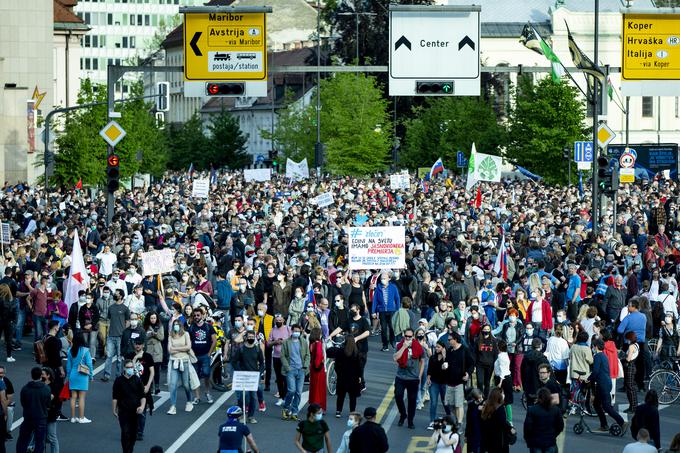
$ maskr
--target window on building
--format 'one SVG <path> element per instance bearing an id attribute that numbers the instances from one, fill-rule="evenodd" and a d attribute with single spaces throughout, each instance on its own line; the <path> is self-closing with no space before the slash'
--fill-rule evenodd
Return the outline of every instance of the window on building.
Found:
<path id="1" fill-rule="evenodd" d="M 150 26 L 151 23 L 150 18 L 150 14 L 149 16 L 148 14 L 144 16 L 144 22 L 145 26 Z"/>
<path id="2" fill-rule="evenodd" d="M 126 36 L 122 37 L 122 48 L 128 48 L 128 38 L 129 37 Z"/>
<path id="3" fill-rule="evenodd" d="M 122 93 L 127 94 L 129 89 L 128 85 L 127 84 L 123 84 L 122 89 Z"/>
<path id="4" fill-rule="evenodd" d="M 84 38 L 84 47 L 91 47 L 91 36 L 87 35 Z"/>
<path id="5" fill-rule="evenodd" d="M 84 68 L 84 59 L 82 58 L 80 58 L 80 70 L 83 70 Z"/>
<path id="6" fill-rule="evenodd" d="M 130 48 L 135 48 L 136 44 L 135 45 L 136 38 L 133 36 L 132 35 L 129 39 Z"/>
<path id="7" fill-rule="evenodd" d="M 99 60 L 98 58 L 94 58 L 93 60 L 92 58 L 92 69 L 94 70 L 98 70 L 99 68 Z"/>
<path id="8" fill-rule="evenodd" d="M 92 38 L 92 43 L 91 47 L 95 47 L 95 48 L 99 47 L 99 38 L 97 35 L 93 35 Z"/>
<path id="9" fill-rule="evenodd" d="M 649 96 L 645 96 L 643 97 L 642 98 L 642 117 L 646 117 L 648 118 L 653 117 L 654 103 L 653 97 Z"/>
<path id="10" fill-rule="evenodd" d="M 152 15 L 152 24 L 153 26 L 157 26 L 158 24 L 158 16 L 156 15 Z"/>
<path id="11" fill-rule="evenodd" d="M 91 14 L 89 12 L 85 12 L 83 20 L 88 24 L 91 24 Z"/>
<path id="12" fill-rule="evenodd" d="M 109 58 L 107 61 L 107 65 L 113 65 L 113 59 Z"/>
<path id="13" fill-rule="evenodd" d="M 107 15 L 107 24 L 109 25 L 113 25 L 113 14 L 109 13 Z"/>
<path id="14" fill-rule="evenodd" d="M 86 58 L 85 61 L 85 68 L 86 70 L 90 70 L 91 68 L 91 60 L 88 58 Z"/>
<path id="15" fill-rule="evenodd" d="M 106 48 L 106 37 L 107 36 L 104 35 L 100 36 L 100 47 L 104 48 L 105 46 Z"/>
<path id="16" fill-rule="evenodd" d="M 131 14 L 129 18 L 129 24 L 132 25 L 136 25 L 136 16 L 133 14 Z"/>

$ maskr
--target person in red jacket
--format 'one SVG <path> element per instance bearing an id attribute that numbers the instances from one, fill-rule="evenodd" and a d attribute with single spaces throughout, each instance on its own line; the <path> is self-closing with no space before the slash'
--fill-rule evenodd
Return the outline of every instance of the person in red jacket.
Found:
<path id="1" fill-rule="evenodd" d="M 533 301 L 529 306 L 527 314 L 528 321 L 532 322 L 538 331 L 539 335 L 545 338 L 548 332 L 553 329 L 553 318 L 552 309 L 549 302 L 544 299 L 544 290 L 537 287 L 532 294 Z"/>

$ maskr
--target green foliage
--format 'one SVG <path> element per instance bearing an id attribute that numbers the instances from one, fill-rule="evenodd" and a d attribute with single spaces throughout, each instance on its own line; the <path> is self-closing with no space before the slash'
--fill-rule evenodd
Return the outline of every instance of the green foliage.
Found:
<path id="1" fill-rule="evenodd" d="M 227 166 L 232 169 L 241 168 L 252 161 L 244 149 L 248 138 L 241 131 L 237 119 L 226 110 L 222 109 L 220 113 L 212 117 L 207 129 L 210 133 L 207 152 L 202 155 L 198 162 L 201 168 L 208 168 L 211 164 L 216 168 Z"/>
<path id="2" fill-rule="evenodd" d="M 184 170 L 188 169 L 191 163 L 198 167 L 198 156 L 203 156 L 207 154 L 209 145 L 208 140 L 203 131 L 203 123 L 197 111 L 189 120 L 182 124 L 170 124 L 166 130 L 169 157 L 168 167 L 173 170 Z"/>
<path id="3" fill-rule="evenodd" d="M 388 101 L 382 97 L 381 88 L 374 77 L 363 74 L 340 73 L 329 79 L 323 80 L 321 86 L 321 139 L 326 147 L 324 159 L 326 170 L 333 174 L 359 176 L 367 175 L 384 170 L 387 164 L 392 141 L 391 135 L 392 127 L 387 111 Z"/>
<path id="4" fill-rule="evenodd" d="M 586 139 L 587 129 L 585 122 L 585 103 L 579 98 L 577 89 L 565 82 L 554 83 L 549 76 L 534 84 L 529 79 L 520 79 L 516 92 L 516 102 L 509 119 L 509 141 L 506 152 L 506 157 L 510 162 L 522 166 L 543 177 L 550 183 L 565 183 L 567 179 L 566 163 L 563 157 L 563 148 L 573 148 L 573 142 Z"/>
<path id="5" fill-rule="evenodd" d="M 81 179 L 86 185 L 97 185 L 105 182 L 107 145 L 98 133 L 108 122 L 106 104 L 72 111 L 64 117 L 62 130 L 57 131 L 55 163 L 55 173 L 51 181 L 55 185 L 71 186 Z M 123 116 L 116 120 L 127 133 L 114 150 L 120 156 L 121 178 L 127 178 L 138 172 L 148 172 L 155 175 L 161 175 L 165 170 L 167 160 L 164 136 L 157 126 L 150 112 L 151 104 L 139 100 L 116 105 Z M 95 86 L 87 79 L 82 82 L 78 98 L 78 104 L 106 101 L 106 88 L 102 85 Z M 142 96 L 143 90 L 141 83 L 132 84 L 129 97 Z M 138 150 L 142 155 L 142 163 L 137 160 Z"/>
<path id="6" fill-rule="evenodd" d="M 302 106 L 300 101 L 296 103 L 288 92 L 284 101 L 286 107 L 277 112 L 277 121 L 273 136 L 269 129 L 260 129 L 260 135 L 267 140 L 274 140 L 275 147 L 283 158 L 290 158 L 297 162 L 306 158 L 310 166 L 314 161 L 314 147 L 316 140 L 316 118 L 315 105 Z"/>
<path id="7" fill-rule="evenodd" d="M 455 166 L 457 151 L 463 151 L 469 155 L 473 141 L 478 151 L 490 154 L 500 154 L 500 148 L 504 146 L 507 134 L 504 128 L 498 121 L 491 102 L 477 97 L 428 97 L 422 107 L 414 108 L 414 117 L 405 122 L 406 130 L 405 142 L 400 157 L 400 165 L 411 169 L 431 165 L 441 156 L 446 168 Z"/>

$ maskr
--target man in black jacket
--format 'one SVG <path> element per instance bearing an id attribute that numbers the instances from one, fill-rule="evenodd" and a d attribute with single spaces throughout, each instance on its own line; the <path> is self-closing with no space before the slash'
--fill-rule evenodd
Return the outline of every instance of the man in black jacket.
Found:
<path id="1" fill-rule="evenodd" d="M 464 387 L 466 383 L 470 381 L 475 365 L 475 361 L 473 356 L 469 349 L 462 344 L 461 335 L 454 331 L 448 334 L 448 341 L 449 347 L 446 353 L 446 362 L 447 384 L 445 400 L 446 405 L 453 408 L 457 419 L 461 424 L 463 420 L 465 397 Z"/>
<path id="2" fill-rule="evenodd" d="M 349 445 L 350 453 L 386 453 L 389 449 L 388 439 L 385 432 L 381 425 L 375 422 L 375 418 L 377 413 L 376 409 L 372 407 L 367 407 L 364 411 L 364 417 L 367 421 L 353 430 L 350 436 Z"/>
<path id="3" fill-rule="evenodd" d="M 542 340 L 539 338 L 535 338 L 532 342 L 532 349 L 525 353 L 521 366 L 521 375 L 523 388 L 527 401 L 527 406 L 533 405 L 535 401 L 538 390 L 542 386 L 538 374 L 538 366 L 543 363 L 548 363 L 547 359 L 541 351 L 543 344 Z"/>
<path id="4" fill-rule="evenodd" d="M 146 401 L 144 394 L 144 387 L 141 380 L 135 373 L 135 366 L 132 360 L 126 360 L 124 366 L 123 375 L 117 377 L 113 385 L 112 394 L 113 398 L 112 403 L 114 417 L 117 417 L 121 428 L 121 444 L 123 453 L 132 453 L 137 439 L 138 423 L 138 416 L 144 412 Z"/>
<path id="5" fill-rule="evenodd" d="M 26 453 L 32 436 L 34 439 L 34 453 L 43 453 L 45 446 L 45 441 L 47 426 L 48 411 L 51 398 L 51 392 L 49 387 L 41 380 L 42 370 L 39 366 L 31 368 L 31 377 L 32 381 L 26 384 L 22 389 L 20 395 L 20 400 L 23 410 L 23 421 L 20 427 L 20 431 L 16 449 L 17 453 Z"/>

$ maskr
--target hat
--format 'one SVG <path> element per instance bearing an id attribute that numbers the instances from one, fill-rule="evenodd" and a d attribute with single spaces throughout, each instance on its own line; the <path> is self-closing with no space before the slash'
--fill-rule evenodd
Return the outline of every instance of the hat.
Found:
<path id="1" fill-rule="evenodd" d="M 377 412 L 375 408 L 371 407 L 367 407 L 364 411 L 363 415 L 367 418 L 374 418 L 377 414 Z"/>

